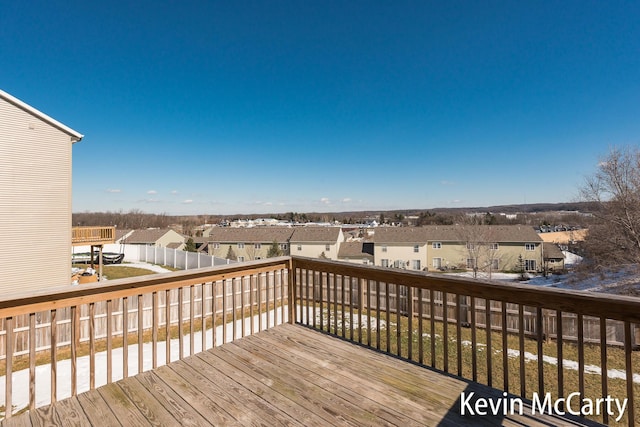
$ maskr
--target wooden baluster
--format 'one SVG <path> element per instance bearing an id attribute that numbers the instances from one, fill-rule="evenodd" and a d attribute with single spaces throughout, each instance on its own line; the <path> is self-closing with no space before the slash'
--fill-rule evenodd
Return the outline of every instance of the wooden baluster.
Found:
<path id="1" fill-rule="evenodd" d="M 502 335 L 502 348 L 503 370 L 503 390 L 509 393 L 509 366 L 508 343 L 507 320 L 507 304 L 505 301 L 501 301 Z"/>
<path id="2" fill-rule="evenodd" d="M 113 319 L 113 300 L 110 299 L 106 301 L 107 312 L 106 325 L 106 341 L 107 375 L 107 384 L 111 383 L 113 379 L 113 358 L 112 349 L 113 345 L 112 341 L 113 327 L 112 323 Z"/>
<path id="3" fill-rule="evenodd" d="M 600 359 L 602 396 L 608 396 L 608 378 L 607 355 L 607 321 L 605 317 L 600 317 L 599 321 L 600 331 Z M 608 425 L 609 423 L 609 416 L 608 411 L 604 410 L 603 413 L 603 424 Z M 557 365 L 561 365 L 561 360 L 560 358 Z"/>
<path id="4" fill-rule="evenodd" d="M 159 304 L 158 299 L 159 298 L 158 293 L 154 291 L 152 294 L 152 358 L 152 369 L 156 369 L 158 365 L 158 347 L 158 324 L 159 322 L 158 309 Z"/>
<path id="5" fill-rule="evenodd" d="M 36 313 L 29 313 L 29 410 L 35 410 L 36 394 L 36 348 L 37 344 L 36 337 Z"/>
<path id="6" fill-rule="evenodd" d="M 128 297 L 122 297 L 122 318 L 123 342 L 122 346 L 123 362 L 123 378 L 128 378 L 128 315 L 129 312 L 128 307 Z"/>
<path id="7" fill-rule="evenodd" d="M 71 341 L 70 346 L 71 354 L 70 358 L 71 366 L 71 395 L 76 397 L 77 393 L 77 344 L 79 340 L 78 334 L 79 328 L 79 315 L 78 311 L 77 306 L 71 306 Z"/>
<path id="8" fill-rule="evenodd" d="M 444 363 L 443 368 L 444 372 L 449 372 L 449 356 L 448 325 L 448 293 L 443 291 L 442 296 L 443 318 L 442 322 L 443 328 L 443 351 Z"/>
<path id="9" fill-rule="evenodd" d="M 13 317 L 5 318 L 5 396 L 5 418 L 9 420 L 12 416 L 13 403 L 12 401 L 13 393 L 12 389 L 13 371 L 13 335 L 14 331 L 13 324 Z"/>
<path id="10" fill-rule="evenodd" d="M 57 330 L 56 309 L 50 311 L 51 322 L 50 323 L 50 331 L 51 335 L 50 339 L 51 345 L 50 349 L 51 357 L 51 364 L 50 362 L 51 370 L 51 403 L 56 402 L 57 398 Z"/>
<path id="11" fill-rule="evenodd" d="M 89 306 L 89 354 L 90 366 L 89 385 L 89 389 L 91 390 L 95 389 L 95 378 L 96 364 L 95 331 L 95 303 L 90 303 Z"/>

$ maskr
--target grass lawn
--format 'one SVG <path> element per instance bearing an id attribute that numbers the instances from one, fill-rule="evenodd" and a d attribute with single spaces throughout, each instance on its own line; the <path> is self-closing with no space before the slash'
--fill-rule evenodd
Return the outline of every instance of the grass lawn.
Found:
<path id="1" fill-rule="evenodd" d="M 113 280 L 117 279 L 141 276 L 153 274 L 159 274 L 156 272 L 151 270 L 138 267 L 127 266 L 126 264 L 120 264 L 116 265 L 103 265 L 103 275 L 109 280 Z M 87 265 L 78 264 L 74 264 L 73 267 L 82 268 L 86 268 Z M 180 270 L 169 267 L 164 266 L 162 267 L 172 271 Z"/>
<path id="2" fill-rule="evenodd" d="M 410 333 L 408 317 L 392 314 L 388 320 L 385 313 L 380 313 L 380 328 L 376 328 L 375 310 L 371 310 L 372 320 L 370 331 L 366 312 L 362 313 L 361 331 L 358 325 L 358 311 L 354 309 L 352 322 L 349 312 L 344 312 L 345 338 L 351 339 L 350 327 L 354 324 L 353 341 L 376 348 L 383 350 L 392 354 L 401 356 L 434 368 L 458 375 L 458 360 L 460 347 L 461 376 L 467 379 L 474 379 L 474 359 L 476 381 L 500 389 L 505 389 L 505 377 L 508 392 L 519 396 L 524 386 L 523 398 L 532 399 L 533 393 L 541 391 L 538 379 L 538 341 L 528 338 L 524 338 L 524 353 L 520 354 L 520 341 L 516 334 L 507 334 L 504 349 L 502 331 L 493 331 L 489 335 L 485 329 L 477 328 L 475 335 L 475 352 L 472 346 L 472 328 L 462 327 L 459 335 L 455 324 L 449 324 L 445 335 L 443 322 L 435 321 L 432 333 L 430 319 L 422 319 L 422 335 L 419 331 L 419 319 L 413 318 Z M 571 393 L 580 391 L 579 376 L 576 363 L 579 359 L 578 346 L 570 341 L 564 341 L 562 347 L 564 363 L 561 371 L 564 383 L 562 394 L 558 386 L 559 372 L 558 365 L 554 360 L 558 354 L 558 342 L 550 341 L 542 344 L 544 360 L 543 366 L 544 374 L 543 394 L 549 392 L 554 400 L 561 394 L 566 397 Z M 612 373 L 626 372 L 624 348 L 607 345 L 607 370 L 609 374 L 606 394 L 602 394 L 601 373 L 584 373 L 584 398 L 595 399 L 608 395 L 614 398 L 624 399 L 628 395 L 626 380 L 618 378 L 611 378 Z M 325 305 L 323 311 L 323 330 L 342 336 L 343 317 L 339 306 L 337 324 L 334 315 L 334 307 Z M 599 368 L 601 364 L 600 344 L 584 344 L 584 365 Z M 640 384 L 633 382 L 636 422 L 640 421 Z M 632 364 L 634 372 L 640 372 L 640 352 L 632 352 Z M 524 358 L 524 377 L 519 376 L 522 354 L 530 356 Z M 608 423 L 619 425 L 627 425 L 626 415 L 618 424 L 611 418 Z M 319 328 L 319 307 L 316 308 L 316 327 Z M 602 423 L 602 415 L 589 418 Z M 413 353 L 408 358 L 409 342 Z M 506 373 L 503 362 L 505 355 L 507 360 Z M 490 352 L 487 345 L 489 337 L 491 342 Z M 432 355 L 436 362 L 432 367 Z M 435 350 L 432 354 L 432 339 Z M 422 359 L 419 351 L 422 346 Z M 448 355 L 445 360 L 445 347 Z M 459 347 L 458 340 L 462 343 Z"/>

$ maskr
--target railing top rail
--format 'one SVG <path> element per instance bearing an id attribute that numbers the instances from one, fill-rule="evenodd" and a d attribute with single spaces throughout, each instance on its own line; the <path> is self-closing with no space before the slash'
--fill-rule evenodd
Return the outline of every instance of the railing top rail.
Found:
<path id="1" fill-rule="evenodd" d="M 72 305 L 103 301 L 115 298 L 142 294 L 181 287 L 265 272 L 273 271 L 279 268 L 285 269 L 289 267 L 290 257 L 279 257 L 262 260 L 189 270 L 157 274 L 77 286 L 68 286 L 36 293 L 17 294 L 6 296 L 0 296 L 0 318 L 65 307 Z"/>
<path id="2" fill-rule="evenodd" d="M 640 298 L 584 291 L 561 289 L 514 283 L 502 283 L 493 281 L 447 276 L 441 274 L 358 265 L 350 263 L 299 257 L 293 256 L 292 261 L 293 268 L 300 268 L 394 284 L 409 285 L 415 288 L 448 292 L 456 294 L 517 304 L 611 319 L 640 323 Z"/>
<path id="3" fill-rule="evenodd" d="M 72 229 L 75 230 L 94 230 L 107 229 L 111 230 L 111 229 L 115 230 L 116 227 L 114 226 L 73 226 Z"/>

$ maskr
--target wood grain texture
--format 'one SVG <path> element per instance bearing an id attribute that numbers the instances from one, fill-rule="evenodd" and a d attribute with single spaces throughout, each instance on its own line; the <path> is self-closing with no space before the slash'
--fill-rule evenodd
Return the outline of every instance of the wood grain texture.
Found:
<path id="1" fill-rule="evenodd" d="M 215 425 L 269 426 L 278 425 L 305 426 L 327 425 L 378 426 L 473 426 L 520 425 L 559 426 L 594 425 L 546 415 L 533 417 L 526 410 L 524 415 L 469 417 L 460 414 L 460 399 L 462 391 L 484 397 L 501 398 L 503 392 L 392 357 L 299 325 L 284 324 L 204 352 L 47 406 L 14 417 L 3 422 L 3 426 L 77 425 L 88 426 L 176 426 L 181 425 L 202 426 Z"/>

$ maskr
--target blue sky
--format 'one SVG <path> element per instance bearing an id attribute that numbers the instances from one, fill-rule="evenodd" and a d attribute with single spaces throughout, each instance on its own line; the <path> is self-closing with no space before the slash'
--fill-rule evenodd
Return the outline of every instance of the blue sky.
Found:
<path id="1" fill-rule="evenodd" d="M 73 149 L 73 212 L 131 210 L 172 214 L 215 214 L 404 209 L 575 201 L 580 184 L 610 147 L 640 143 L 640 2 L 400 1 L 237 1 L 141 1 L 33 1 L 0 3 L 0 88 L 85 135 Z"/>

